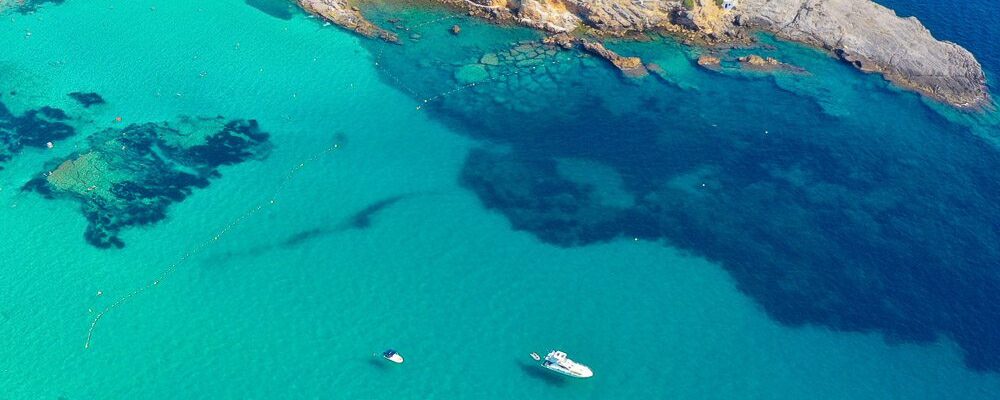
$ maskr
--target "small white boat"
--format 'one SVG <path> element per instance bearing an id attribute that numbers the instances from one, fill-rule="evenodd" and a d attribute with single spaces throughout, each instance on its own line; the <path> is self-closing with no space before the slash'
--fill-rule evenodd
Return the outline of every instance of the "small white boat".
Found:
<path id="1" fill-rule="evenodd" d="M 544 357 L 544 361 L 540 365 L 545 368 L 556 372 L 562 374 L 578 378 L 588 378 L 594 376 L 592 371 L 588 366 L 576 362 L 568 358 L 566 353 L 558 350 L 553 350 Z M 537 353 L 532 353 L 532 358 L 538 359 Z"/>
<path id="2" fill-rule="evenodd" d="M 400 364 L 404 362 L 403 357 L 399 353 L 392 349 L 388 349 L 382 353 L 382 357 L 387 360 L 395 363 Z"/>

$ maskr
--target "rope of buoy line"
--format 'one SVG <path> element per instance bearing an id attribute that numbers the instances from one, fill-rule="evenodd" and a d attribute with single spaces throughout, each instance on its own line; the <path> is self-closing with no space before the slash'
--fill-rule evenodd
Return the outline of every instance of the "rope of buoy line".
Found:
<path id="1" fill-rule="evenodd" d="M 268 205 L 272 206 L 277 204 L 277 197 L 302 169 L 326 155 L 338 149 L 340 144 L 334 144 L 305 159 L 289 170 L 282 180 L 269 195 L 266 201 L 251 207 L 217 232 L 209 239 L 201 242 L 192 249 L 184 253 L 179 259 L 162 270 L 148 283 L 135 289 L 120 297 L 100 311 L 92 320 L 89 326 L 84 347 L 90 349 L 95 330 L 100 322 L 107 314 L 148 290 L 157 286 L 174 273 L 178 268 L 191 258 L 221 239 L 233 229 L 262 210 Z"/>

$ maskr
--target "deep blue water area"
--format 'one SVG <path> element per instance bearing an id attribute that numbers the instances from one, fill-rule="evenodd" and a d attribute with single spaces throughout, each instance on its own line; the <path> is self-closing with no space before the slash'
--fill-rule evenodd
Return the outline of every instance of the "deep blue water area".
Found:
<path id="1" fill-rule="evenodd" d="M 409 21 L 404 14 L 395 29 L 411 38 L 403 47 L 368 43 L 387 82 L 414 96 L 433 117 L 484 143 L 466 159 L 460 182 L 478 195 L 484 205 L 505 215 L 513 226 L 559 246 L 583 246 L 622 238 L 660 241 L 720 263 L 773 318 L 789 325 L 822 325 L 838 330 L 882 333 L 889 341 L 929 343 L 944 335 L 963 347 L 968 366 L 977 370 L 1000 371 L 1000 307 L 994 296 L 1000 285 L 1000 151 L 967 125 L 956 123 L 916 95 L 890 86 L 879 76 L 862 74 L 819 52 L 784 43 L 743 52 L 770 52 L 807 70 L 807 74 L 699 70 L 692 61 L 698 51 L 663 39 L 650 43 L 612 43 L 618 51 L 664 65 L 666 79 L 627 79 L 603 62 L 579 53 L 530 45 L 512 38 L 479 38 L 477 43 L 449 38 L 444 31 L 452 22 Z M 596 179 L 580 170 L 605 172 L 607 177 Z M 523 68 L 512 73 L 500 58 Z M 984 122 L 980 129 L 995 133 L 997 128 Z"/>
<path id="2" fill-rule="evenodd" d="M 1000 73 L 1000 46 L 997 46 L 996 40 L 1000 35 L 1000 22 L 996 20 L 998 7 L 996 3 L 988 0 L 946 1 L 924 0 L 876 0 L 876 2 L 894 10 L 899 16 L 915 16 L 929 29 L 936 38 L 954 42 L 971 51 L 983 66 L 987 73 L 989 82 L 995 93 L 997 87 L 996 74 Z"/>
<path id="3" fill-rule="evenodd" d="M 600 58 L 542 43 L 538 31 L 493 25 L 423 3 L 356 3 L 373 21 L 397 32 L 400 45 L 366 39 L 300 11 L 285 0 L 115 0 L 33 1 L 33 11 L 0 0 L 0 255 L 0 397 L 14 399 L 186 398 L 511 399 L 997 399 L 1000 392 L 998 282 L 1000 259 L 1000 124 L 997 113 L 962 113 L 858 71 L 823 52 L 761 36 L 762 47 L 703 50 L 660 36 L 645 42 L 604 40 L 608 48 L 658 66 L 645 78 L 627 78 Z M 594 369 L 594 378 L 579 380 L 548 373 L 528 354 L 560 349 Z M 773 57 L 795 67 L 767 73 L 743 68 L 736 58 L 749 54 Z M 706 50 L 723 59 L 717 69 L 701 68 L 695 60 Z M 390 347 L 406 356 L 404 365 L 384 363 L 379 354 Z"/>

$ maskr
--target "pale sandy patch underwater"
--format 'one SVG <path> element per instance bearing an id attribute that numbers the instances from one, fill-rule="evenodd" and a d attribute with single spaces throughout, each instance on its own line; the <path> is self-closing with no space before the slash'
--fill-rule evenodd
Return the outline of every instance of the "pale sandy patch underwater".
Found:
<path id="1" fill-rule="evenodd" d="M 989 398 L 999 391 L 995 374 L 972 373 L 962 364 L 962 350 L 949 342 L 887 345 L 878 334 L 833 333 L 821 328 L 788 328 L 772 322 L 720 267 L 698 257 L 699 247 L 665 239 L 694 253 L 686 256 L 652 239 L 663 233 L 652 224 L 637 243 L 628 235 L 637 224 L 615 224 L 589 231 L 590 215 L 606 217 L 650 201 L 648 193 L 674 187 L 677 201 L 702 197 L 730 202 L 726 189 L 754 170 L 753 182 L 810 187 L 819 182 L 857 182 L 876 170 L 866 160 L 881 159 L 901 173 L 939 168 L 916 177 L 974 177 L 985 168 L 960 161 L 970 150 L 978 163 L 996 151 L 921 106 L 913 96 L 887 92 L 878 80 L 862 79 L 807 52 L 788 51 L 831 71 L 854 87 L 840 105 L 858 116 L 832 117 L 807 96 L 779 93 L 769 78 L 720 78 L 690 68 L 681 50 L 649 48 L 679 83 L 628 82 L 593 60 L 582 60 L 583 78 L 519 79 L 511 87 L 555 86 L 564 104 L 537 97 L 523 105 L 548 104 L 544 113 L 510 112 L 465 90 L 418 112 L 415 99 L 383 83 L 373 65 L 378 46 L 298 15 L 286 22 L 237 1 L 206 3 L 70 2 L 6 22 L 1 37 L 12 49 L 3 60 L 4 101 L 17 114 L 49 104 L 73 114 L 77 134 L 51 149 L 24 149 L 0 174 L 5 263 L 4 360 L 0 383 L 8 397 L 305 398 L 504 398 L 521 397 L 598 398 L 675 397 L 704 398 Z M 123 117 L 123 124 L 169 120 L 183 114 L 257 119 L 275 146 L 266 158 L 223 168 L 219 179 L 171 207 L 164 222 L 123 232 L 123 250 L 96 250 L 82 240 L 86 222 L 73 203 L 48 201 L 17 190 L 50 160 L 85 145 L 84 138 Z M 435 94 L 453 88 L 454 69 L 478 61 L 484 47 L 499 52 L 517 35 L 462 20 L 464 44 L 435 51 L 434 35 L 451 25 L 427 25 L 418 44 L 382 59 L 410 89 Z M 140 284 L 268 195 L 289 170 L 341 134 L 344 150 L 313 164 L 279 196 L 279 206 L 242 225 L 160 286 L 103 320 L 91 350 L 81 348 L 91 313 Z M 598 376 L 586 382 L 553 380 L 529 367 L 527 353 L 558 346 L 594 367 Z M 554 225 L 524 226 L 504 199 L 519 199 L 520 185 L 530 180 L 544 185 L 519 212 L 535 213 L 557 194 L 562 202 L 529 220 L 544 222 L 558 211 Z M 406 368 L 390 369 L 370 362 L 370 353 L 391 346 L 407 355 Z M 914 121 L 876 131 L 864 122 L 887 111 L 904 112 Z M 404 198 L 371 214 L 366 229 L 344 229 L 356 215 L 396 195 Z M 99 92 L 108 104 L 85 110 L 66 95 L 77 90 Z M 758 231 L 742 228 L 721 238 L 747 246 L 768 242 Z M 600 196 L 591 197 L 573 168 L 608 181 Z M 757 216 L 715 211 L 700 202 L 714 222 Z M 884 197 L 864 196 L 875 203 L 909 187 L 887 178 Z M 852 160 L 843 177 L 826 175 L 829 161 Z M 604 128 L 621 118 L 632 131 L 624 140 Z M 274 246 L 316 229 L 328 233 L 289 246 Z M 469 178 L 507 193 L 508 197 L 486 197 Z M 852 205 L 861 191 L 846 184 L 839 200 Z M 834 126 L 820 129 L 794 119 L 813 115 Z M 433 65 L 415 68 L 409 51 L 419 51 Z M 695 221 L 682 226 L 687 234 L 714 225 Z M 867 110 L 852 105 L 879 99 L 885 108 Z M 552 246 L 535 238 L 558 243 L 569 234 L 575 247 Z M 778 188 L 794 205 L 805 195 Z M 486 93 L 518 98 L 493 86 L 481 87 Z M 466 124 L 471 111 L 482 120 L 474 131 Z M 546 288 L 554 281 L 564 285 L 559 297 Z M 824 235 L 809 224 L 795 233 Z M 590 231 L 611 243 L 590 244 Z M 593 110 L 600 119 L 586 119 L 577 110 Z M 810 201 L 830 200 L 831 187 Z M 67 35 L 89 40 L 70 46 Z M 745 103 L 723 101 L 736 92 Z M 705 194 L 700 182 L 722 191 Z M 662 354 L 660 364 L 640 355 Z M 475 166 L 505 166 L 486 173 Z M 413 20 L 439 15 L 415 13 Z"/>

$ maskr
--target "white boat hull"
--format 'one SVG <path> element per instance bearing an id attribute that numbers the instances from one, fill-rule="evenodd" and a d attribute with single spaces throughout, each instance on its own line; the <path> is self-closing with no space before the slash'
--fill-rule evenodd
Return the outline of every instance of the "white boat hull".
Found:
<path id="1" fill-rule="evenodd" d="M 568 358 L 565 352 L 553 350 L 546 356 L 541 364 L 542 367 L 561 374 L 577 378 L 588 378 L 594 375 L 591 369 L 585 365 L 574 361 Z M 532 358 L 538 359 L 537 353 L 532 353 Z"/>
<path id="2" fill-rule="evenodd" d="M 578 364 L 573 370 L 569 370 L 558 366 L 554 364 L 548 365 L 542 364 L 543 367 L 550 370 L 564 375 L 573 377 L 578 378 L 588 378 L 593 376 L 592 370 L 588 367 Z"/>
<path id="3" fill-rule="evenodd" d="M 387 350 L 381 354 L 382 358 L 391 362 L 399 364 L 403 363 L 404 359 L 399 353 L 394 350 L 390 349 L 391 350 Z"/>

